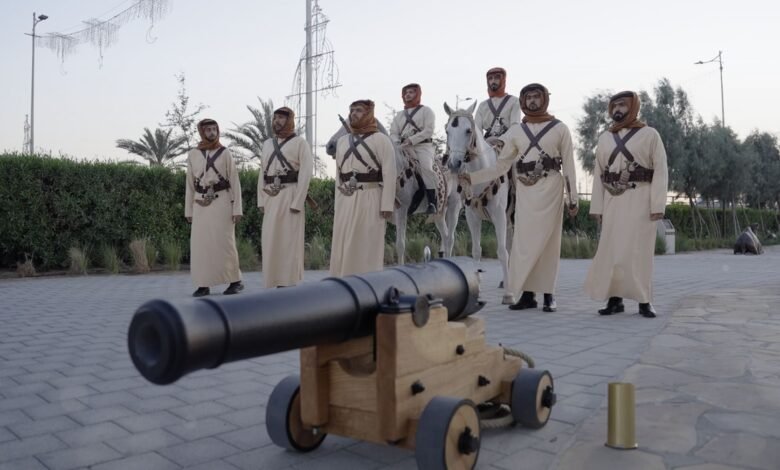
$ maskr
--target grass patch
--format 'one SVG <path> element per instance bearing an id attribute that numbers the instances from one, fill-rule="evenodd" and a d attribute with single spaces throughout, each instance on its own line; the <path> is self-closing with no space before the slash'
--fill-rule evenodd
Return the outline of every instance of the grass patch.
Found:
<path id="1" fill-rule="evenodd" d="M 34 277 L 37 273 L 32 260 L 26 252 L 25 255 L 25 262 L 17 262 L 17 267 L 16 272 L 18 277 Z"/>
<path id="2" fill-rule="evenodd" d="M 666 250 L 667 248 L 665 238 L 658 235 L 656 237 L 655 249 L 654 254 L 657 255 L 662 255 L 666 254 Z"/>
<path id="3" fill-rule="evenodd" d="M 87 249 L 75 245 L 68 250 L 68 256 L 70 265 L 69 270 L 71 273 L 76 274 L 86 275 L 89 262 L 89 259 Z"/>
<path id="4" fill-rule="evenodd" d="M 102 267 L 106 269 L 110 274 L 116 274 L 120 271 L 121 261 L 118 255 L 115 247 L 110 245 L 103 245 L 100 249 L 100 255 L 101 263 Z"/>
<path id="5" fill-rule="evenodd" d="M 140 239 L 136 239 L 131 241 L 129 245 L 129 250 L 131 254 L 133 272 L 138 273 L 146 273 L 150 271 L 150 263 L 147 255 L 148 251 L 147 247 L 148 241 L 147 237 Z"/>
<path id="6" fill-rule="evenodd" d="M 481 243 L 480 241 L 481 248 L 482 258 L 496 258 L 497 248 L 497 241 L 495 233 L 492 230 L 491 232 L 483 233 L 481 237 Z"/>
<path id="7" fill-rule="evenodd" d="M 237 250 L 239 259 L 240 269 L 243 271 L 256 271 L 260 270 L 260 264 L 258 254 L 250 240 L 240 238 L 237 242 Z"/>
<path id="8" fill-rule="evenodd" d="M 318 270 L 327 268 L 329 261 L 329 240 L 320 235 L 314 235 L 309 242 L 305 244 L 305 255 L 304 264 L 306 269 Z"/>
<path id="9" fill-rule="evenodd" d="M 424 257 L 424 250 L 425 246 L 433 246 L 430 240 L 427 236 L 420 234 L 414 234 L 407 239 L 405 257 L 407 263 L 413 263 L 422 262 Z"/>
<path id="10" fill-rule="evenodd" d="M 597 240 L 590 237 L 583 233 L 575 232 L 566 232 L 562 234 L 561 243 L 561 259 L 589 259 L 593 257 L 596 251 L 598 244 Z"/>
<path id="11" fill-rule="evenodd" d="M 181 261 L 183 257 L 183 250 L 181 245 L 179 242 L 172 240 L 168 240 L 162 243 L 162 254 L 163 262 L 168 270 L 179 271 L 181 265 Z"/>

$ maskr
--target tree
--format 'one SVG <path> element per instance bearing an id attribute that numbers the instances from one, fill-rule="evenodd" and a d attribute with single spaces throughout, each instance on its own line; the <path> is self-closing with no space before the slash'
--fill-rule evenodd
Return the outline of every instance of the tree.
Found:
<path id="1" fill-rule="evenodd" d="M 590 97 L 587 98 L 583 106 L 584 116 L 578 120 L 576 129 L 579 139 L 579 144 L 577 147 L 577 155 L 582 164 L 584 169 L 591 175 L 594 169 L 595 153 L 598 142 L 599 136 L 609 128 L 608 111 L 609 98 L 611 97 L 611 93 L 607 91 L 601 91 Z"/>
<path id="2" fill-rule="evenodd" d="M 744 145 L 750 148 L 755 153 L 754 165 L 751 172 L 753 183 L 749 188 L 746 196 L 748 204 L 757 208 L 771 208 L 780 207 L 780 151 L 777 137 L 767 132 L 761 133 L 757 129 L 745 139 Z"/>
<path id="3" fill-rule="evenodd" d="M 231 147 L 239 149 L 237 154 L 246 160 L 255 159 L 260 162 L 262 155 L 263 143 L 273 136 L 272 122 L 274 107 L 272 100 L 265 101 L 258 97 L 260 103 L 260 107 L 246 106 L 252 116 L 253 119 L 240 125 L 233 123 L 234 128 L 224 133 L 226 139 L 231 142 Z"/>
<path id="4" fill-rule="evenodd" d="M 172 103 L 171 108 L 165 115 L 166 121 L 159 124 L 163 128 L 177 131 L 175 137 L 179 138 L 181 137 L 185 138 L 186 150 L 188 151 L 195 147 L 195 137 L 198 118 L 197 117 L 207 106 L 200 103 L 194 107 L 194 111 L 189 109 L 189 97 L 186 88 L 186 82 L 185 75 L 182 71 L 174 76 L 179 83 L 179 89 L 177 95 L 176 101 Z"/>
<path id="5" fill-rule="evenodd" d="M 149 162 L 150 166 L 161 166 L 172 167 L 181 166 L 174 159 L 187 151 L 186 140 L 183 136 L 175 137 L 171 136 L 173 128 L 166 131 L 158 128 L 152 133 L 149 128 L 144 128 L 144 133 L 141 138 L 137 141 L 126 139 L 120 139 L 116 141 L 116 146 L 121 149 L 127 150 L 129 153 L 140 156 Z"/>

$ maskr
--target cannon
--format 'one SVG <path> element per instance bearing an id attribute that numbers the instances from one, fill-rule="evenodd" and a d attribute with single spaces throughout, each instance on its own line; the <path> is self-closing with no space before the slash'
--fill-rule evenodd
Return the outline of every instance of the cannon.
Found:
<path id="1" fill-rule="evenodd" d="M 469 258 L 453 258 L 391 268 L 378 272 L 336 278 L 239 297 L 205 298 L 177 304 L 162 300 L 147 301 L 136 311 L 128 330 L 128 347 L 133 364 L 148 381 L 161 385 L 173 383 L 188 373 L 239 360 L 300 348 L 300 374 L 284 378 L 272 391 L 266 409 L 266 428 L 274 444 L 304 453 L 318 448 L 328 433 L 414 450 L 420 469 L 474 468 L 479 453 L 481 434 L 477 405 L 508 406 L 514 421 L 532 429 L 546 425 L 556 398 L 550 372 L 524 367 L 521 359 L 485 342 L 484 320 L 475 314 L 485 305 L 479 298 L 479 273 Z"/>

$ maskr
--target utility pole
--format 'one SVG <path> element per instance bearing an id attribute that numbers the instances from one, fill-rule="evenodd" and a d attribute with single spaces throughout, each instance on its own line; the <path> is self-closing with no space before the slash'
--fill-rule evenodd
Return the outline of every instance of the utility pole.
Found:
<path id="1" fill-rule="evenodd" d="M 719 51 L 718 55 L 712 59 L 708 61 L 698 61 L 693 64 L 700 65 L 714 62 L 717 60 L 719 64 L 720 74 L 721 100 L 722 115 L 721 124 L 725 127 L 725 110 L 724 97 L 723 74 L 722 51 Z"/>
<path id="2" fill-rule="evenodd" d="M 33 23 L 31 36 L 32 42 L 32 59 L 31 82 L 31 100 L 30 123 L 29 153 L 33 155 L 34 149 L 34 94 L 35 72 L 35 37 L 36 39 L 35 31 L 37 23 L 48 19 L 48 16 L 42 14 L 38 16 L 33 11 Z"/>

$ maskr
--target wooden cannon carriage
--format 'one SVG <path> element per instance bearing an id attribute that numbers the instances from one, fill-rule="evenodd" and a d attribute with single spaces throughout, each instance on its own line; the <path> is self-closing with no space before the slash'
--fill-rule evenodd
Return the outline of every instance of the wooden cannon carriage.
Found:
<path id="1" fill-rule="evenodd" d="M 281 447 L 304 452 L 316 449 L 329 434 L 413 449 L 420 469 L 472 469 L 477 462 L 481 439 L 480 420 L 477 405 L 487 403 L 508 405 L 516 423 L 536 429 L 546 425 L 556 398 L 550 372 L 523 367 L 522 359 L 506 354 L 504 348 L 485 344 L 484 318 L 471 315 L 484 305 L 478 299 L 478 277 L 468 261 L 438 260 L 421 265 L 406 266 L 369 274 L 325 281 L 238 298 L 194 302 L 187 306 L 175 306 L 163 301 L 150 301 L 139 309 L 131 324 L 128 339 L 132 360 L 144 377 L 157 384 L 171 383 L 192 370 L 216 367 L 225 362 L 300 348 L 300 374 L 284 378 L 271 393 L 266 409 L 266 428 L 273 442 Z"/>

